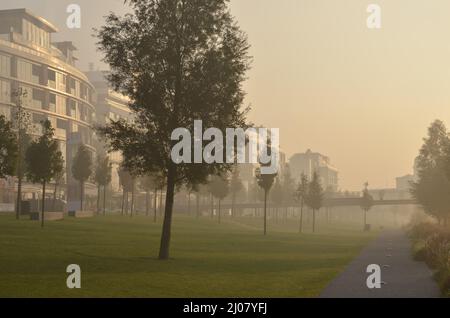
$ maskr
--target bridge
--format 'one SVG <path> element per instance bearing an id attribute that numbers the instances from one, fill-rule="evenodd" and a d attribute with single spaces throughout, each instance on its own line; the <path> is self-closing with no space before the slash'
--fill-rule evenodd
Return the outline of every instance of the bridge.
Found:
<path id="1" fill-rule="evenodd" d="M 344 207 L 350 207 L 355 206 L 359 207 L 361 204 L 361 198 L 357 197 L 352 198 L 341 198 L 325 199 L 323 203 L 323 208 Z M 373 200 L 373 206 L 391 206 L 414 205 L 418 205 L 417 201 L 413 199 L 396 199 L 392 200 Z M 234 207 L 236 209 L 260 209 L 264 208 L 264 202 L 259 202 L 257 203 L 243 203 L 235 204 Z M 276 205 L 269 201 L 266 205 L 270 208 L 298 208 L 300 204 L 295 203 Z M 232 204 L 228 202 L 221 204 L 221 208 L 226 209 L 232 209 Z M 210 209 L 212 205 L 208 204 L 201 204 L 200 207 L 202 209 Z M 186 208 L 186 205 L 176 205 L 175 208 Z M 218 205 L 216 199 L 213 206 L 217 208 Z M 195 202 L 190 206 L 195 209 Z"/>

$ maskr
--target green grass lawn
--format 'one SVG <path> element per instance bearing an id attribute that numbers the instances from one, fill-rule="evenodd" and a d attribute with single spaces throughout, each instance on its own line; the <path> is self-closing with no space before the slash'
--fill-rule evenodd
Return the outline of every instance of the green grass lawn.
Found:
<path id="1" fill-rule="evenodd" d="M 180 217 L 174 219 L 170 261 L 160 261 L 156 259 L 158 253 L 161 223 L 153 224 L 151 218 L 110 216 L 90 219 L 67 219 L 56 222 L 48 222 L 43 230 L 38 223 L 24 219 L 17 222 L 12 216 L 0 216 L 0 297 L 314 297 L 344 268 L 375 235 L 361 232 L 360 228 L 319 226 L 319 234 L 298 234 L 296 220 L 275 224 L 269 224 L 269 235 L 265 238 L 261 233 L 261 221 L 251 219 L 231 220 L 226 218 L 220 226 L 216 221 L 206 217 L 199 219 Z M 70 264 L 79 264 L 82 271 L 82 290 L 69 290 L 66 286 L 66 267 Z"/>

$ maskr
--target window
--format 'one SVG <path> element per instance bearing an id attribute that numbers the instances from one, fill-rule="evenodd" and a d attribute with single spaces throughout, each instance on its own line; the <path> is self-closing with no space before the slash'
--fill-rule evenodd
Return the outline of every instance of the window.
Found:
<path id="1" fill-rule="evenodd" d="M 78 119 L 77 109 L 77 105 L 75 101 L 71 100 L 68 102 L 69 104 L 67 111 L 68 109 L 68 116 L 69 116 L 75 119 Z"/>
<path id="2" fill-rule="evenodd" d="M 48 110 L 52 112 L 56 112 L 56 95 L 51 93 L 49 95 L 49 108 Z"/>
<path id="3" fill-rule="evenodd" d="M 10 102 L 11 100 L 11 87 L 10 82 L 1 80 L 0 83 L 0 101 L 5 102 Z"/>
<path id="4" fill-rule="evenodd" d="M 58 72 L 56 74 L 56 89 L 60 91 L 66 92 L 66 75 Z"/>
<path id="5" fill-rule="evenodd" d="M 5 55 L 0 55 L 0 74 L 4 76 L 8 76 L 9 77 L 11 73 L 11 66 L 10 57 Z"/>
<path id="6" fill-rule="evenodd" d="M 66 115 L 67 111 L 66 106 L 66 98 L 58 95 L 57 97 L 56 95 L 56 113 L 62 115 Z"/>
<path id="7" fill-rule="evenodd" d="M 48 86 L 54 89 L 56 89 L 56 72 L 52 70 L 49 69 L 48 72 Z"/>
<path id="8" fill-rule="evenodd" d="M 18 78 L 24 81 L 31 82 L 31 83 L 40 84 L 41 72 L 42 68 L 38 65 L 33 64 L 24 60 L 18 60 L 17 69 L 18 67 Z"/>
<path id="9" fill-rule="evenodd" d="M 32 107 L 33 105 L 33 89 L 27 86 L 25 86 L 21 85 L 20 88 L 21 88 L 24 95 L 24 96 L 21 97 L 22 105 L 28 107 Z"/>
<path id="10" fill-rule="evenodd" d="M 33 83 L 40 84 L 41 81 L 40 81 L 42 70 L 41 66 L 40 66 L 33 64 L 32 67 L 32 79 Z"/>
<path id="11" fill-rule="evenodd" d="M 42 109 L 45 99 L 45 95 L 44 91 L 36 89 L 33 89 L 32 92 L 32 107 L 39 109 Z"/>
<path id="12" fill-rule="evenodd" d="M 32 23 L 26 20 L 23 20 L 23 22 L 24 38 L 28 41 L 34 44 L 39 46 L 48 48 L 49 46 L 50 39 L 49 37 L 49 33 Z"/>

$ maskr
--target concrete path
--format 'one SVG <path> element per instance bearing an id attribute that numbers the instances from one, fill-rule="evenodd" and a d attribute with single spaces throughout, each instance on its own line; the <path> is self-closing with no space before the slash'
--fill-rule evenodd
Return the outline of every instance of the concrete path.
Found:
<path id="1" fill-rule="evenodd" d="M 321 294 L 320 298 L 431 298 L 440 297 L 440 292 L 437 285 L 432 277 L 432 272 L 425 263 L 412 260 L 411 242 L 403 231 L 399 230 L 391 230 L 385 231 L 362 251 L 360 255 L 350 263 L 346 269 L 334 280 L 329 285 Z M 381 269 L 381 279 L 383 283 L 381 289 L 368 289 L 366 282 L 370 274 L 366 273 L 367 265 L 374 264 L 380 265 Z"/>

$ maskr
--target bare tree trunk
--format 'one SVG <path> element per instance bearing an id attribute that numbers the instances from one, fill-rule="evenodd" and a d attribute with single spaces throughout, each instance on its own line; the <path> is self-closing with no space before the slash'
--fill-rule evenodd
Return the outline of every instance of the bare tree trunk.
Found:
<path id="1" fill-rule="evenodd" d="M 84 186 L 84 182 L 80 181 L 80 210 L 83 211 L 83 202 Z"/>
<path id="2" fill-rule="evenodd" d="M 169 260 L 169 254 L 171 235 L 171 230 L 173 210 L 174 196 L 175 190 L 176 168 L 174 164 L 171 164 L 168 170 L 166 196 L 165 213 L 164 217 L 159 256 L 159 260 Z"/>
<path id="3" fill-rule="evenodd" d="M 211 202 L 211 218 L 214 218 L 214 199 L 212 193 L 210 198 Z"/>
<path id="4" fill-rule="evenodd" d="M 364 209 L 364 231 L 366 231 L 367 225 L 367 209 Z"/>
<path id="5" fill-rule="evenodd" d="M 56 200 L 57 194 L 58 183 L 55 181 L 54 193 L 53 194 L 52 210 L 55 211 L 56 204 Z"/>
<path id="6" fill-rule="evenodd" d="M 148 189 L 146 192 L 146 215 L 148 218 L 149 214 L 149 202 L 150 198 L 149 197 L 150 195 Z"/>
<path id="7" fill-rule="evenodd" d="M 315 233 L 315 229 L 316 223 L 315 225 L 316 221 L 316 210 L 314 209 L 312 209 L 313 213 L 313 233 Z"/>
<path id="8" fill-rule="evenodd" d="M 221 201 L 219 198 L 218 203 L 218 223 L 221 224 Z"/>
<path id="9" fill-rule="evenodd" d="M 107 187 L 105 184 L 103 187 L 104 192 L 103 193 L 103 215 L 106 216 L 106 195 Z"/>
<path id="10" fill-rule="evenodd" d="M 234 218 L 235 216 L 235 204 L 236 198 L 236 194 L 233 190 L 232 197 L 232 202 L 231 217 Z"/>
<path id="11" fill-rule="evenodd" d="M 129 199 L 129 193 L 127 190 L 125 197 L 125 215 L 128 215 Z"/>
<path id="12" fill-rule="evenodd" d="M 264 235 L 268 234 L 267 233 L 267 192 L 265 189 L 264 194 Z"/>
<path id="13" fill-rule="evenodd" d="M 163 203 L 163 188 L 161 188 L 160 195 L 160 210 L 159 208 L 160 212 L 160 216 L 162 217 Z"/>
<path id="14" fill-rule="evenodd" d="M 20 217 L 22 211 L 21 210 L 22 192 L 22 179 L 19 175 L 18 182 L 18 188 L 16 212 L 16 219 L 18 220 Z M 19 160 L 20 162 L 20 159 Z"/>
<path id="15" fill-rule="evenodd" d="M 121 211 L 121 215 L 124 216 L 124 212 L 125 198 L 125 189 L 123 189 L 122 198 L 122 204 Z"/>
<path id="16" fill-rule="evenodd" d="M 304 205 L 302 201 L 300 211 L 300 231 L 298 232 L 302 233 L 303 231 L 303 209 Z"/>
<path id="17" fill-rule="evenodd" d="M 99 183 L 98 187 L 97 200 L 97 215 L 101 214 L 100 213 L 100 200 L 101 190 L 100 186 L 101 187 Z"/>
<path id="18" fill-rule="evenodd" d="M 198 192 L 196 194 L 196 217 L 199 218 L 200 214 L 200 196 Z"/>
<path id="19" fill-rule="evenodd" d="M 154 221 L 156 224 L 157 220 L 157 199 L 158 189 L 155 188 L 154 195 Z"/>
<path id="20" fill-rule="evenodd" d="M 188 195 L 188 215 L 191 216 L 191 192 L 189 192 Z"/>
<path id="21" fill-rule="evenodd" d="M 134 206 L 135 202 L 134 203 L 135 197 L 135 188 L 134 179 L 132 185 L 131 198 L 130 215 L 130 217 L 133 217 L 134 210 Z"/>
<path id="22" fill-rule="evenodd" d="M 43 229 L 44 225 L 45 208 L 45 197 L 46 187 L 46 183 L 47 182 L 43 181 L 42 199 L 42 203 L 41 218 L 41 226 Z"/>

